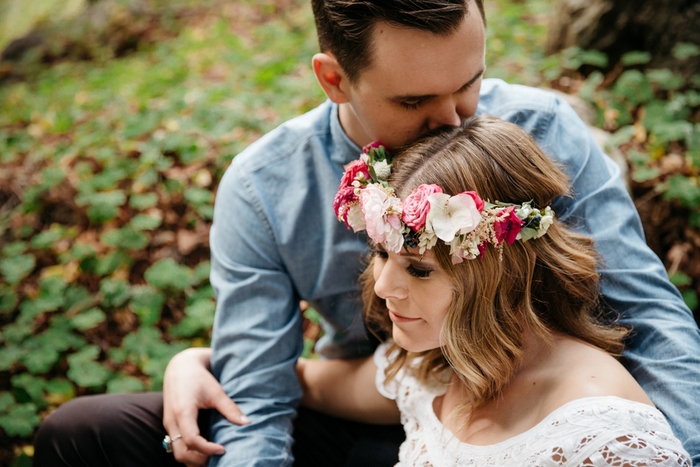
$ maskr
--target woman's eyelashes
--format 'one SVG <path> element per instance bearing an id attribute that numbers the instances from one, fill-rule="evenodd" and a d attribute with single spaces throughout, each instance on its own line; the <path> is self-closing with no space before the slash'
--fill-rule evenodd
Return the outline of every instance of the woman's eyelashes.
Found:
<path id="1" fill-rule="evenodd" d="M 433 269 L 424 267 L 418 267 L 413 265 L 409 263 L 405 268 L 406 272 L 410 275 L 417 278 L 428 278 L 433 271 Z M 372 250 L 372 254 L 376 257 L 382 260 L 388 260 L 389 256 L 386 251 L 375 246 Z"/>
<path id="2" fill-rule="evenodd" d="M 429 277 L 432 272 L 432 269 L 424 269 L 418 268 L 412 265 L 409 265 L 406 269 L 407 272 L 412 276 L 419 278 L 425 278 Z"/>

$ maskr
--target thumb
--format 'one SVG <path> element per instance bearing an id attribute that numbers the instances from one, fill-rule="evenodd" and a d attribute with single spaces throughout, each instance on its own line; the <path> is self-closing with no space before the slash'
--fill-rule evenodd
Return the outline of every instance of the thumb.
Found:
<path id="1" fill-rule="evenodd" d="M 210 406 L 215 409 L 220 413 L 228 420 L 232 423 L 239 425 L 245 425 L 250 423 L 250 419 L 243 414 L 239 408 L 222 390 L 218 394 L 214 395 L 210 401 L 212 405 Z"/>

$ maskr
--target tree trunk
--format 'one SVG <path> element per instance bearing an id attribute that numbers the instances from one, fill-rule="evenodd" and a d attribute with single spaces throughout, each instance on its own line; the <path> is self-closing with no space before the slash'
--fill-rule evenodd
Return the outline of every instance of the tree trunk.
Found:
<path id="1" fill-rule="evenodd" d="M 624 52 L 635 51 L 648 51 L 652 58 L 649 67 L 667 67 L 687 75 L 700 72 L 700 56 L 691 57 L 683 61 L 676 60 L 671 53 L 675 45 L 680 42 L 689 43 L 700 46 L 700 0 L 558 0 L 550 22 L 547 43 L 548 53 L 553 53 L 571 46 L 578 46 L 587 50 L 598 50 L 608 55 L 610 67 L 614 66 Z"/>

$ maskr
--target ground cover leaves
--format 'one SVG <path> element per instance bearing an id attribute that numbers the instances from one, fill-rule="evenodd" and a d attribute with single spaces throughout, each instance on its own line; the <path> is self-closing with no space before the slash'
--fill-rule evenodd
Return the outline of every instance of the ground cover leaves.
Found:
<path id="1" fill-rule="evenodd" d="M 42 417 L 62 403 L 84 393 L 159 390 L 165 366 L 173 354 L 189 346 L 208 345 L 215 306 L 209 275 L 208 239 L 216 187 L 231 159 L 246 146 L 280 122 L 316 106 L 323 97 L 311 78 L 310 59 L 316 48 L 308 7 L 302 2 L 245 2 L 218 8 L 216 14 L 193 9 L 179 36 L 150 45 L 118 60 L 58 62 L 21 81 L 7 82 L 0 86 L 0 358 L 0 422 L 1 466 L 26 461 L 32 434 Z"/>

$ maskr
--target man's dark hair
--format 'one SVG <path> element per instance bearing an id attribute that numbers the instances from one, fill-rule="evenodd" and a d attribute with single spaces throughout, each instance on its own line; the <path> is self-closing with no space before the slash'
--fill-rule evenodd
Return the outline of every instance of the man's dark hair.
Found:
<path id="1" fill-rule="evenodd" d="M 467 13 L 469 0 L 312 0 L 312 4 L 321 52 L 331 52 L 335 57 L 351 82 L 356 82 L 361 72 L 370 66 L 372 49 L 371 36 L 376 23 L 385 22 L 395 26 L 416 29 L 439 35 L 449 35 L 457 30 Z M 476 0 L 476 4 L 485 23 L 483 0 Z"/>

